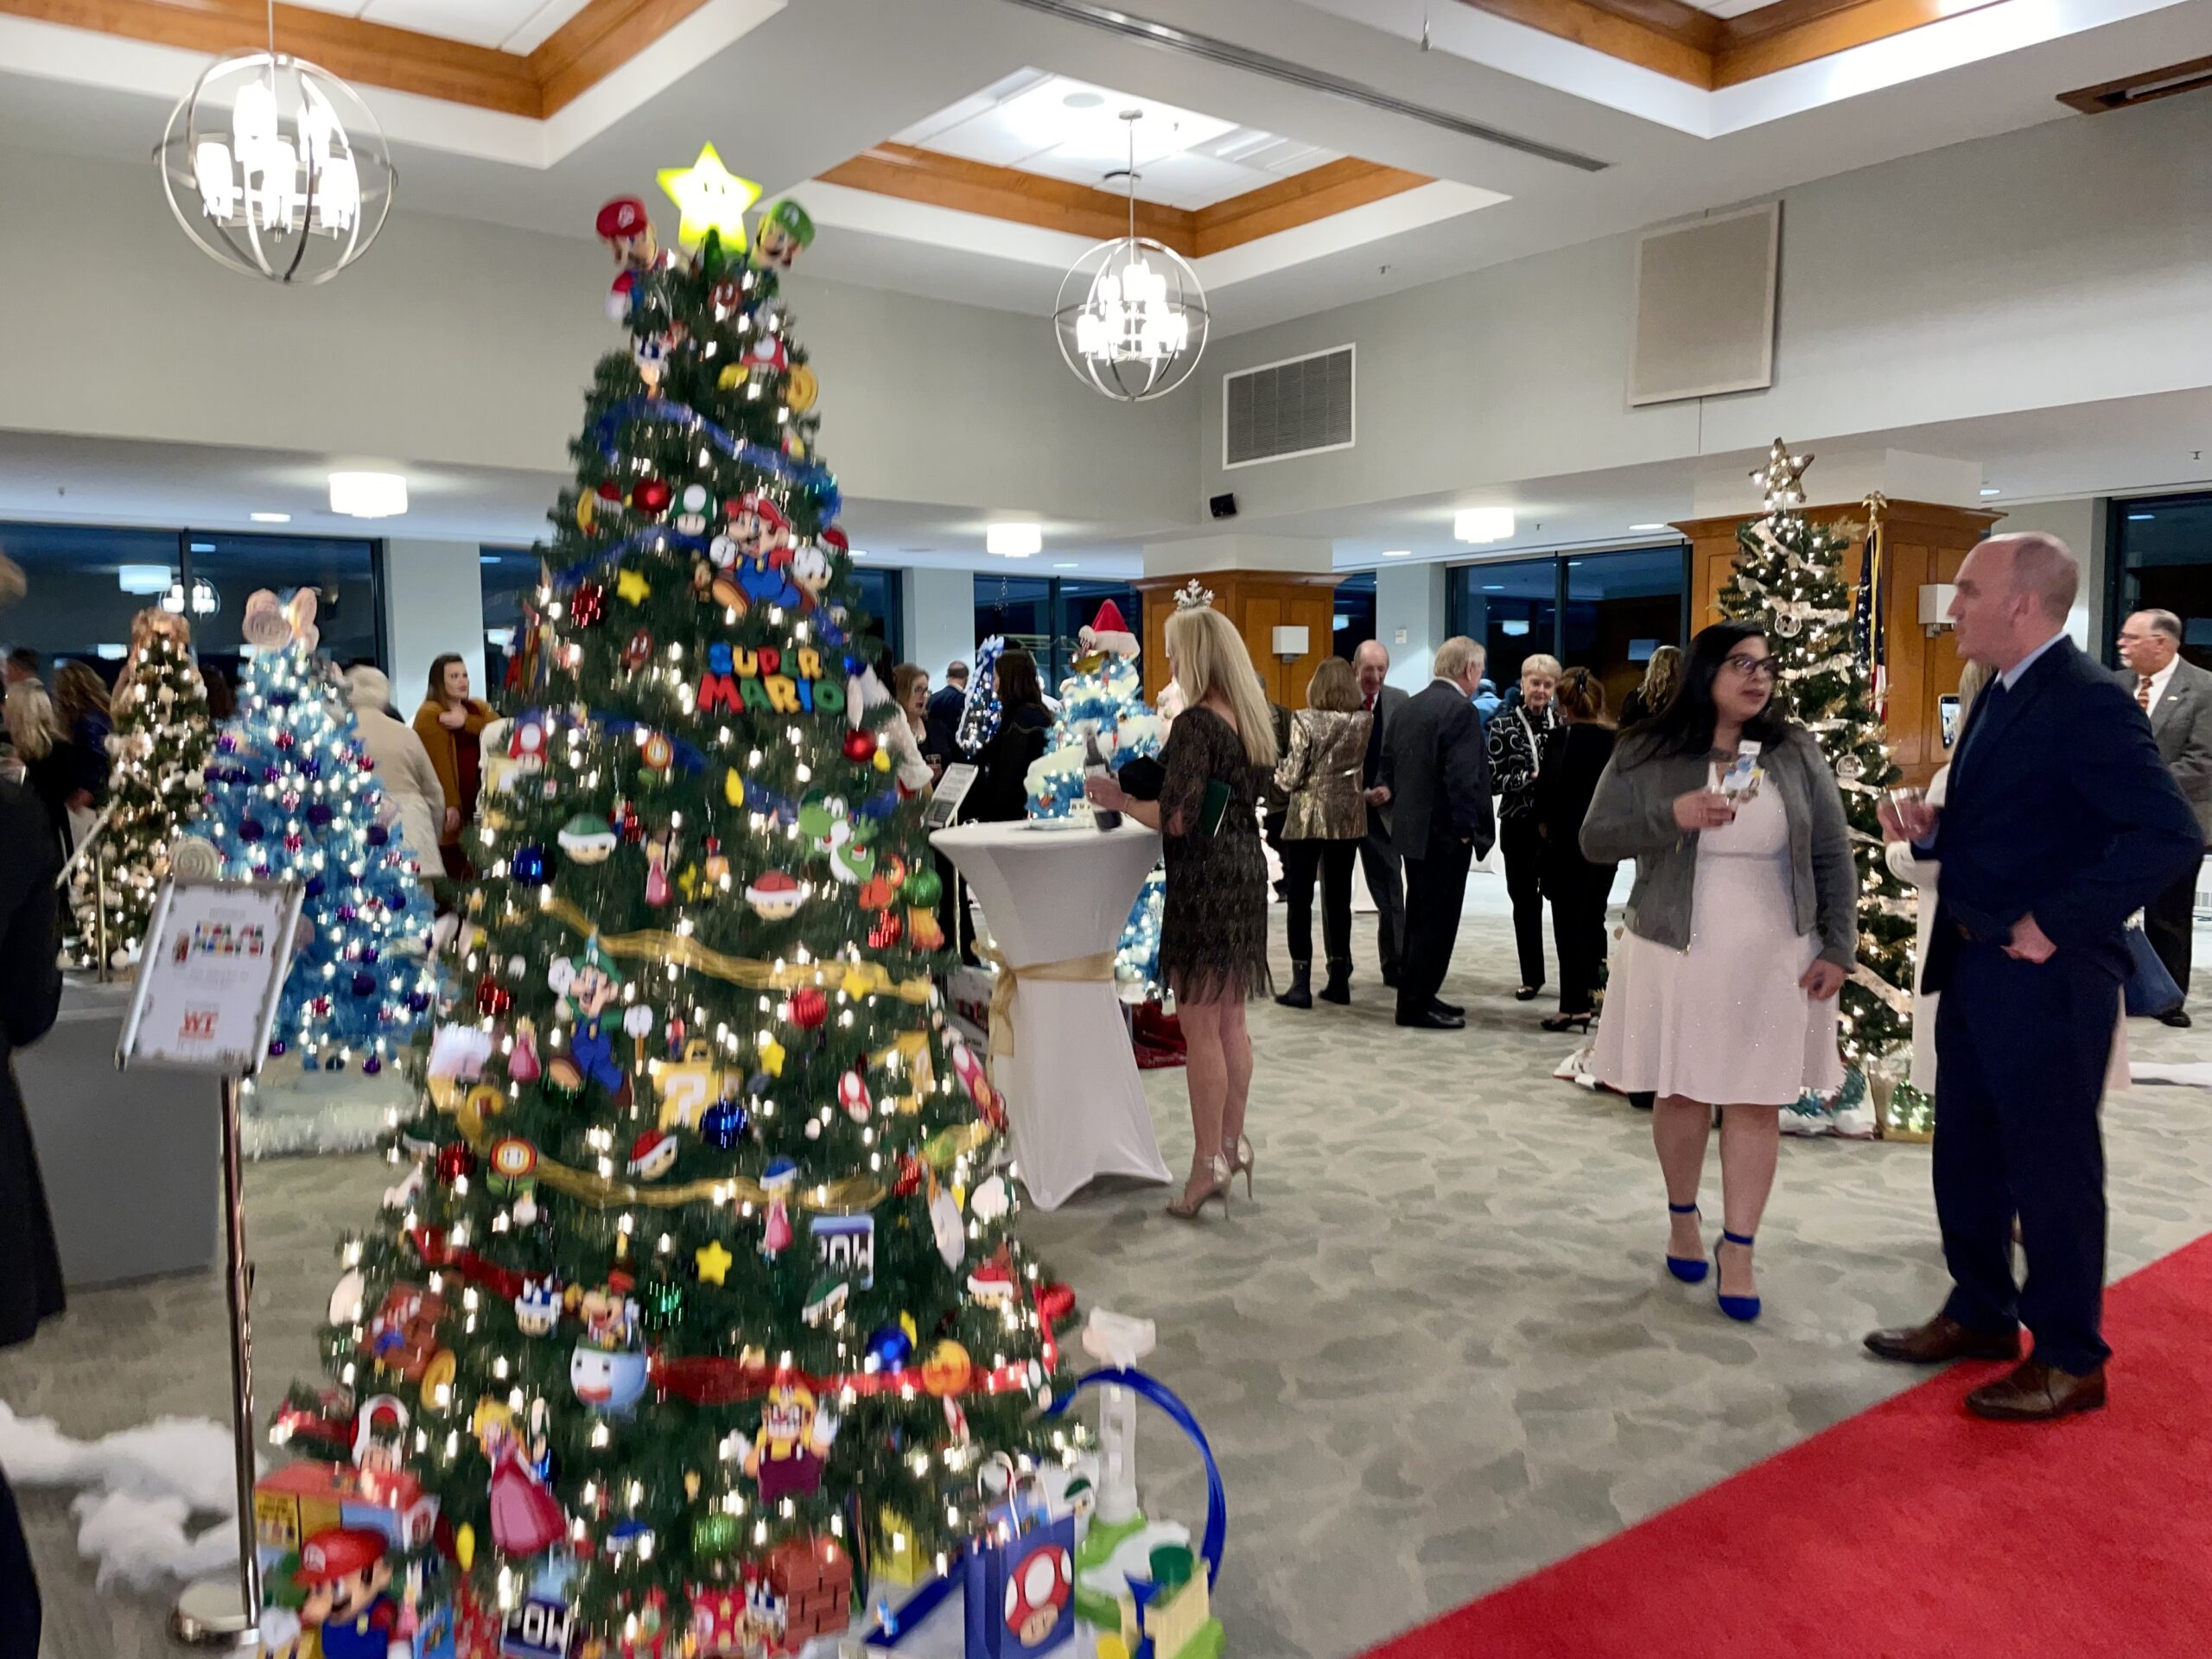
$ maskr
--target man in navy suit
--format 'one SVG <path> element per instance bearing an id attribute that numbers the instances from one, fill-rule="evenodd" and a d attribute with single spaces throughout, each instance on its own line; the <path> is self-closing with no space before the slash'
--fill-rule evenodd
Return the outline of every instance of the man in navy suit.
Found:
<path id="1" fill-rule="evenodd" d="M 1962 563 L 1950 612 L 1960 655 L 1997 671 L 1960 737 L 1941 814 L 1918 802 L 1881 808 L 1885 835 L 1920 845 L 1942 861 L 1923 988 L 1939 992 L 1934 1185 L 1952 1293 L 1941 1313 L 1923 1325 L 1872 1332 L 1866 1345 L 1882 1357 L 1929 1364 L 1965 1357 L 2018 1359 L 2022 1321 L 2034 1336 L 2034 1356 L 1966 1399 L 1978 1416 L 2044 1421 L 2105 1404 L 2107 1348 L 2100 1331 L 2107 1217 L 2098 1110 L 2129 960 L 2122 932 L 2126 918 L 2195 864 L 2203 846 L 2196 819 L 2164 765 L 2142 710 L 2064 632 L 2080 578 L 2072 552 L 2056 537 L 2025 533 L 1984 541 Z M 2024 1288 L 2013 1281 L 2011 1242 L 2017 1213 L 2030 1270 Z"/>
<path id="2" fill-rule="evenodd" d="M 1434 656 L 1431 683 L 1399 709 L 1384 738 L 1379 780 L 1392 810 L 1391 841 L 1403 860 L 1406 876 L 1406 924 L 1395 1017 L 1398 1027 L 1455 1030 L 1465 1026 L 1464 1010 L 1438 998 L 1459 930 L 1471 857 L 1485 855 L 1495 838 L 1486 747 L 1471 698 L 1484 666 L 1484 649 L 1470 639 L 1456 636 L 1443 642 Z"/>

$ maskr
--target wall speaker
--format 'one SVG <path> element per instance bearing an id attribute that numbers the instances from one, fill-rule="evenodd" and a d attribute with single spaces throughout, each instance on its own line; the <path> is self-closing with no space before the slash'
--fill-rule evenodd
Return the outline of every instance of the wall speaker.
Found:
<path id="1" fill-rule="evenodd" d="M 1236 500 L 1233 492 L 1211 497 L 1208 504 L 1212 518 L 1220 519 L 1233 518 L 1237 514 Z"/>

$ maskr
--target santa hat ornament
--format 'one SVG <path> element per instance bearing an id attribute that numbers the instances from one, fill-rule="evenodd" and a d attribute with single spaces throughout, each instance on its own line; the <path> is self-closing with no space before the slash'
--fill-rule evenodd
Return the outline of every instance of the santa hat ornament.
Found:
<path id="1" fill-rule="evenodd" d="M 1131 659 L 1140 655 L 1139 643 L 1128 627 L 1116 603 L 1109 600 L 1103 603 L 1092 623 L 1078 630 L 1078 642 L 1085 652 L 1097 652 Z"/>

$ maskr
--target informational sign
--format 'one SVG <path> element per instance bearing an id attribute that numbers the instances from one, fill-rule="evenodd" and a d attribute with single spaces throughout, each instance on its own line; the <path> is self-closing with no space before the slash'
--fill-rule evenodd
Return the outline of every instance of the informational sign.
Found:
<path id="1" fill-rule="evenodd" d="M 257 1073 L 265 1055 L 283 982 L 291 963 L 304 894 L 297 883 L 172 878 L 156 896 L 118 1052 L 118 1066 L 148 1065 L 212 1072 L 240 1079 Z"/>
<path id="2" fill-rule="evenodd" d="M 947 766 L 925 811 L 924 823 L 926 829 L 932 830 L 949 827 L 954 823 L 959 808 L 978 776 L 978 766 L 970 763 L 955 763 Z"/>

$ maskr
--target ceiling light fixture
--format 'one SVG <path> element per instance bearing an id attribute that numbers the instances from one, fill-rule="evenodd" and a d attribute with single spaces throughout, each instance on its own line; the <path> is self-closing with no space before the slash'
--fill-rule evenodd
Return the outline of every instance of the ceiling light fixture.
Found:
<path id="1" fill-rule="evenodd" d="M 2000 494 L 2000 488 L 1993 486 L 1982 486 L 1980 490 L 1980 497 L 1986 499 L 1993 498 Z"/>
<path id="2" fill-rule="evenodd" d="M 1669 527 L 1667 524 L 1653 522 L 1631 524 L 1627 527 L 1630 532 L 1643 533 L 1663 531 Z"/>
<path id="3" fill-rule="evenodd" d="M 276 51 L 273 0 L 269 0 L 267 49 L 234 52 L 214 60 L 174 109 L 156 153 L 168 202 L 182 230 L 208 256 L 230 269 L 282 283 L 320 284 L 333 278 L 368 251 L 389 215 L 396 179 L 389 146 L 373 113 L 346 81 L 314 64 Z"/>
<path id="4" fill-rule="evenodd" d="M 1515 517 L 1511 509 L 1497 507 L 1478 507 L 1460 510 L 1454 514 L 1454 537 L 1462 543 L 1481 544 L 1508 539 L 1515 534 Z"/>
<path id="5" fill-rule="evenodd" d="M 1183 383 L 1195 367 L 1206 344 L 1209 320 L 1203 287 L 1188 261 L 1160 242 L 1137 235 L 1135 216 L 1135 125 L 1143 111 L 1128 109 L 1121 115 L 1128 130 L 1128 165 L 1120 175 L 1127 182 L 1128 235 L 1096 245 L 1076 261 L 1062 281 L 1054 317 L 1059 348 L 1070 369 L 1097 391 L 1118 401 L 1136 403 L 1162 396 Z"/>
<path id="6" fill-rule="evenodd" d="M 118 568 L 118 585 L 123 593 L 136 595 L 149 595 L 166 592 L 172 581 L 171 569 L 164 564 L 144 564 L 125 563 Z"/>
<path id="7" fill-rule="evenodd" d="M 1075 561 L 1067 561 L 1064 562 L 1056 562 L 1052 568 L 1058 569 L 1071 569 L 1078 568 L 1078 563 Z"/>
<path id="8" fill-rule="evenodd" d="M 286 512 L 255 512 L 249 515 L 251 520 L 257 523 L 283 524 L 290 522 L 291 515 Z"/>
<path id="9" fill-rule="evenodd" d="M 1032 556 L 1041 550 L 1041 526 L 1033 523 L 1010 522 L 988 524 L 986 530 L 986 550 L 993 555 L 1018 558 Z"/>
<path id="10" fill-rule="evenodd" d="M 333 472 L 328 478 L 331 512 L 341 515 L 368 519 L 404 515 L 408 510 L 407 480 L 397 474 L 373 472 Z"/>
<path id="11" fill-rule="evenodd" d="M 1382 551 L 1381 556 L 1387 558 L 1406 558 L 1411 556 L 1411 550 L 1395 550 Z"/>

